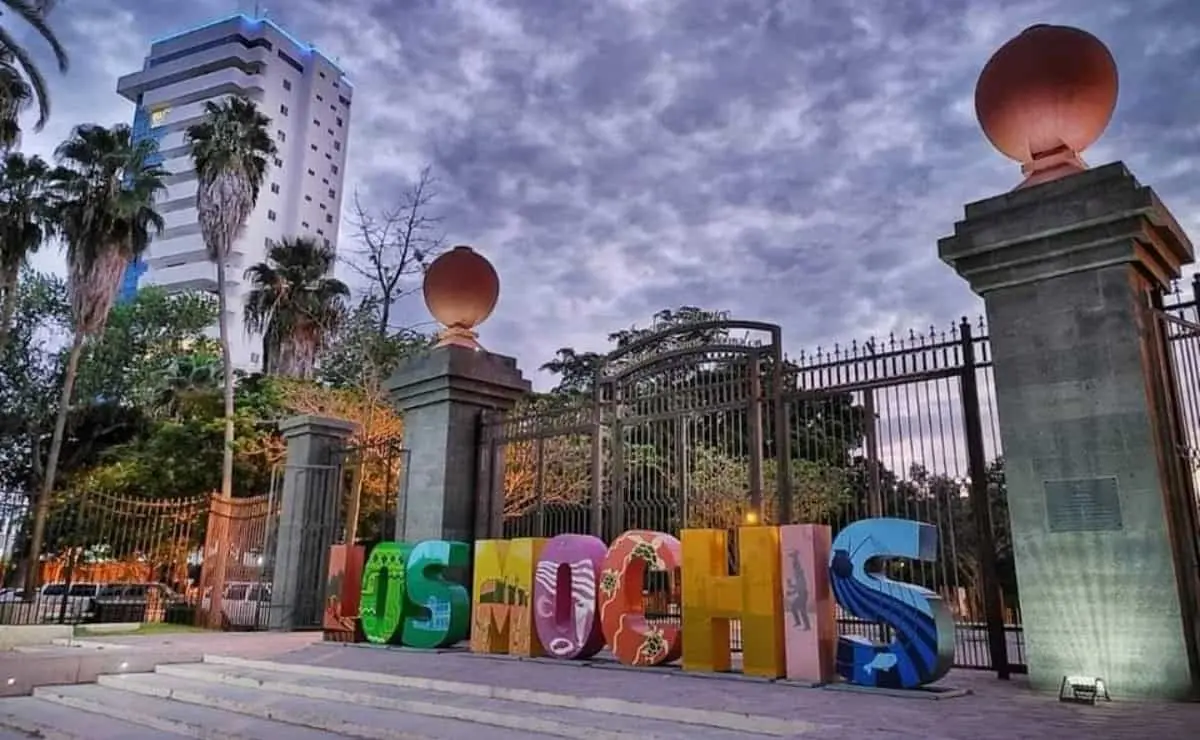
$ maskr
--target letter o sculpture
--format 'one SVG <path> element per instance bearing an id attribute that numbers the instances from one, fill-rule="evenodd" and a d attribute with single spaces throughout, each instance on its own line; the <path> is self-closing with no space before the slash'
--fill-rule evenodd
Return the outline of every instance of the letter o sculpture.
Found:
<path id="1" fill-rule="evenodd" d="M 604 636 L 600 626 L 597 603 L 600 571 L 608 549 L 602 540 L 590 535 L 563 534 L 550 539 L 543 548 L 536 569 L 533 591 L 534 622 L 537 635 L 546 652 L 559 659 L 585 659 L 594 656 L 604 647 Z M 562 580 L 566 580 L 569 589 L 561 589 Z M 567 579 L 559 578 L 565 572 Z"/>

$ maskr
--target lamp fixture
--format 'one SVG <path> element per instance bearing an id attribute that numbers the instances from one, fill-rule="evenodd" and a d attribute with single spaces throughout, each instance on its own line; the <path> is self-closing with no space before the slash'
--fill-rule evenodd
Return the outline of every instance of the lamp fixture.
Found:
<path id="1" fill-rule="evenodd" d="M 1059 697 L 1060 702 L 1095 705 L 1098 699 L 1111 700 L 1105 681 L 1099 677 L 1094 677 L 1074 675 L 1063 676 L 1060 686 Z"/>

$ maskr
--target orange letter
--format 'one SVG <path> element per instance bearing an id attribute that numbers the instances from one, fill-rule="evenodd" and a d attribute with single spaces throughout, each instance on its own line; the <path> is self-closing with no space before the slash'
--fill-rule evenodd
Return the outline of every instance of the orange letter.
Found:
<path id="1" fill-rule="evenodd" d="M 684 631 L 688 636 L 683 653 L 684 670 L 718 672 L 731 671 L 730 625 L 732 620 L 740 619 L 743 648 L 743 674 L 779 678 L 785 673 L 782 608 L 779 600 L 780 588 L 779 531 L 775 526 L 741 527 L 738 532 L 738 553 L 741 575 L 728 576 L 727 532 L 723 530 L 687 529 L 682 531 L 683 577 L 682 605 Z"/>
<path id="2" fill-rule="evenodd" d="M 682 643 L 680 628 L 672 624 L 650 625 L 645 618 L 643 595 L 645 573 L 649 570 L 668 572 L 674 578 L 680 563 L 680 543 L 676 538 L 663 533 L 634 529 L 623 534 L 612 543 L 602 565 L 600 585 L 600 609 L 602 630 L 610 649 L 620 662 L 629 665 L 659 665 L 679 658 Z"/>
<path id="3" fill-rule="evenodd" d="M 780 526 L 780 546 L 778 555 L 783 573 L 783 603 L 785 614 L 786 675 L 789 680 L 825 683 L 833 681 L 837 632 L 835 603 L 831 588 L 828 565 L 831 553 L 831 530 L 830 526 L 804 524 Z"/>
<path id="4" fill-rule="evenodd" d="M 526 657 L 539 657 L 545 654 L 534 630 L 532 596 L 535 566 L 546 540 L 542 538 L 523 538 L 511 540 L 482 540 L 475 543 L 473 610 L 470 643 L 472 652 L 491 653 L 506 653 Z"/>

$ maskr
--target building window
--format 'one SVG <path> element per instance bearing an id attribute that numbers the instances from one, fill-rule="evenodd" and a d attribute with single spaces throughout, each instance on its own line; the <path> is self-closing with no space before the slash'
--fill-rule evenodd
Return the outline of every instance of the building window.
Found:
<path id="1" fill-rule="evenodd" d="M 317 235 L 323 236 L 324 235 L 324 231 L 321 229 L 317 229 L 316 231 Z"/>
<path id="2" fill-rule="evenodd" d="M 289 111 L 288 106 L 286 105 L 281 104 L 280 108 L 280 112 L 283 116 L 287 116 Z"/>
<path id="3" fill-rule="evenodd" d="M 292 88 L 292 84 L 290 80 L 284 79 L 282 83 L 283 89 L 290 91 Z"/>
<path id="4" fill-rule="evenodd" d="M 319 72 L 319 76 L 323 79 L 327 78 L 326 77 L 326 74 L 323 72 Z"/>
<path id="5" fill-rule="evenodd" d="M 335 89 L 340 89 L 340 87 L 339 83 L 335 81 L 335 82 L 332 83 L 332 87 Z"/>
<path id="6" fill-rule="evenodd" d="M 317 152 L 318 148 L 316 145 L 317 144 L 311 144 L 310 147 L 311 150 L 315 152 L 316 150 Z"/>
<path id="7" fill-rule="evenodd" d="M 326 214 L 326 223 L 330 223 L 330 225 L 333 221 L 333 214 Z"/>
<path id="8" fill-rule="evenodd" d="M 329 188 L 328 192 L 328 196 L 331 200 L 336 198 L 336 194 L 335 190 Z"/>
<path id="9" fill-rule="evenodd" d="M 331 243 L 329 239 L 325 238 L 323 241 L 323 243 L 326 248 L 330 248 L 331 247 Z"/>
<path id="10" fill-rule="evenodd" d="M 330 184 L 329 180 L 326 178 L 322 178 L 322 183 L 328 185 Z"/>
<path id="11" fill-rule="evenodd" d="M 321 124 L 319 120 L 320 119 L 313 119 L 313 124 L 319 127 Z"/>
<path id="12" fill-rule="evenodd" d="M 343 126 L 343 120 L 341 117 L 337 117 L 339 118 L 336 118 L 336 124 L 339 128 Z"/>
<path id="13" fill-rule="evenodd" d="M 338 166 L 335 164 L 336 165 L 331 165 L 331 170 L 334 175 L 338 174 L 339 170 Z"/>
<path id="14" fill-rule="evenodd" d="M 271 183 L 270 189 L 273 194 L 280 194 L 280 185 L 277 183 Z"/>
<path id="15" fill-rule="evenodd" d="M 305 195 L 305 201 L 308 202 L 312 202 L 313 198 L 309 195 Z"/>
<path id="16" fill-rule="evenodd" d="M 320 94 L 316 95 L 316 100 L 319 102 L 323 102 L 324 99 Z"/>
<path id="17" fill-rule="evenodd" d="M 272 245 L 272 241 L 270 237 L 268 237 L 264 239 L 264 245 L 269 249 Z"/>
<path id="18" fill-rule="evenodd" d="M 277 130 L 277 137 L 280 142 L 286 142 L 286 133 L 281 130 Z"/>
<path id="19" fill-rule="evenodd" d="M 336 152 L 341 150 L 341 145 L 340 141 L 335 140 L 333 143 L 333 148 Z"/>
<path id="20" fill-rule="evenodd" d="M 302 222 L 302 228 L 306 229 L 310 228 L 310 226 L 308 222 Z"/>
<path id="21" fill-rule="evenodd" d="M 326 159 L 331 161 L 332 159 L 332 155 L 329 153 L 325 153 L 325 155 L 324 155 Z"/>
<path id="22" fill-rule="evenodd" d="M 273 210 L 268 210 L 267 215 L 268 220 L 274 222 L 277 218 L 277 213 Z"/>
<path id="23" fill-rule="evenodd" d="M 307 171 L 310 176 L 315 176 L 315 171 L 312 169 L 308 169 L 308 171 Z"/>
<path id="24" fill-rule="evenodd" d="M 257 363 L 261 362 L 261 358 L 259 353 L 251 353 L 250 357 L 251 363 Z"/>
<path id="25" fill-rule="evenodd" d="M 327 207 L 325 203 L 321 203 L 320 205 L 319 203 L 319 208 L 322 210 L 327 210 Z"/>

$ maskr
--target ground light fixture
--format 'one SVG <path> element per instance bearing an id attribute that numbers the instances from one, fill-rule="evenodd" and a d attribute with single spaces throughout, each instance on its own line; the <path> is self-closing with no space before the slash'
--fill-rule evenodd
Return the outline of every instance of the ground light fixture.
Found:
<path id="1" fill-rule="evenodd" d="M 1060 687 L 1059 696 L 1059 702 L 1095 705 L 1098 699 L 1111 700 L 1104 678 L 1074 675 L 1068 675 L 1063 677 Z"/>

